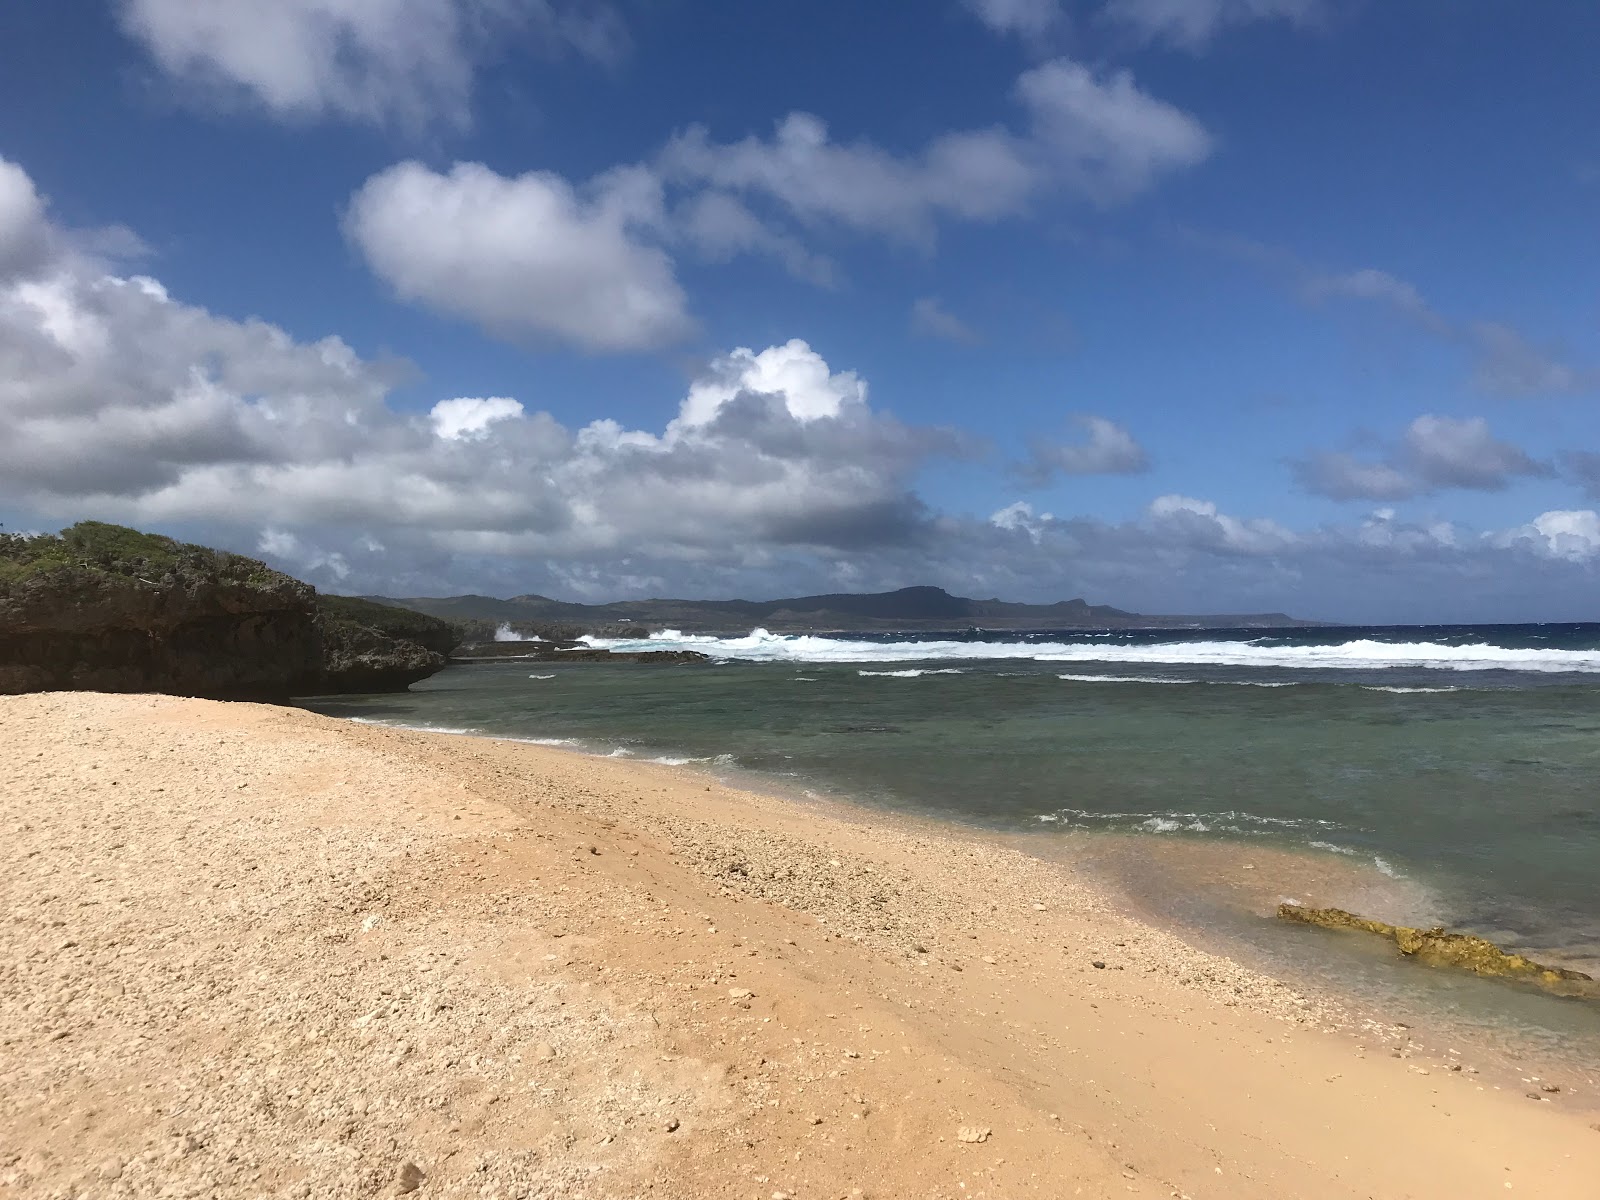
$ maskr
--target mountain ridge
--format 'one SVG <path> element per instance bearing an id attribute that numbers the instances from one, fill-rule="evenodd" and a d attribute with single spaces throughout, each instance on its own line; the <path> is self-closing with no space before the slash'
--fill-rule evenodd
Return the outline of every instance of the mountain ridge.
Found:
<path id="1" fill-rule="evenodd" d="M 956 596 L 939 587 L 914 586 L 879 593 L 829 593 L 764 601 L 655 599 L 584 605 L 529 593 L 505 599 L 473 594 L 447 597 L 372 597 L 368 599 L 459 622 L 557 627 L 585 633 L 615 633 L 619 627 L 671 628 L 704 633 L 746 633 L 756 624 L 777 632 L 910 631 L 951 630 L 978 627 L 1009 630 L 1171 628 L 1293 628 L 1325 625 L 1279 613 L 1179 615 L 1137 613 L 1076 598 L 1045 605 Z"/>

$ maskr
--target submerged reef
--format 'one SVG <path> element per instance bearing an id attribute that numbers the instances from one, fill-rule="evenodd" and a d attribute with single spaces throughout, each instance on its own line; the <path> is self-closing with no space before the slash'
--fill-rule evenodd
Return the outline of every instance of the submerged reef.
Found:
<path id="1" fill-rule="evenodd" d="M 1278 918 L 1333 929 L 1366 932 L 1393 940 L 1402 955 L 1433 966 L 1462 969 L 1484 977 L 1503 977 L 1530 983 L 1558 995 L 1600 1000 L 1600 984 L 1583 972 L 1540 964 L 1521 955 L 1507 952 L 1488 940 L 1470 934 L 1450 932 L 1441 927 L 1425 929 L 1391 925 L 1335 908 L 1313 908 L 1286 902 L 1278 905 Z"/>

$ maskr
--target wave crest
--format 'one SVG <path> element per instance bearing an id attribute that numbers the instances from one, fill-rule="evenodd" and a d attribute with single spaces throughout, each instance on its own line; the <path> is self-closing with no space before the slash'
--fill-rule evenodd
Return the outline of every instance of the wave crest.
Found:
<path id="1" fill-rule="evenodd" d="M 1386 642 L 1361 638 L 1329 645 L 1266 644 L 1269 639 L 1177 641 L 1145 645 L 1107 644 L 1088 639 L 1051 642 L 890 641 L 827 637 L 811 634 L 777 634 L 759 628 L 742 637 L 726 638 L 667 629 L 643 639 L 584 638 L 592 646 L 621 651 L 692 649 L 722 660 L 762 662 L 867 664 L 954 661 L 1023 660 L 1046 663 L 1090 663 L 1340 670 L 1424 669 L 1458 671 L 1504 670 L 1539 673 L 1600 673 L 1600 651 L 1504 647 L 1488 643 L 1452 645 L 1430 642 Z"/>

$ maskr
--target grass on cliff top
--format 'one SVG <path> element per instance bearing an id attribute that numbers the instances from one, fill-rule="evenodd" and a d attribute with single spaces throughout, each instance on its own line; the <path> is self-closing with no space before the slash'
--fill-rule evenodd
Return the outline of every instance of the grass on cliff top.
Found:
<path id="1" fill-rule="evenodd" d="M 105 522 L 83 521 L 52 535 L 0 534 L 0 582 L 15 584 L 53 572 L 75 571 L 122 577 L 160 584 L 166 576 L 201 575 L 263 588 L 277 587 L 293 580 L 253 559 Z"/>
<path id="2" fill-rule="evenodd" d="M 449 622 L 408 609 L 356 597 L 319 594 L 316 603 L 326 619 L 352 623 L 376 630 L 389 637 L 412 641 L 446 655 L 462 641 L 459 630 Z"/>

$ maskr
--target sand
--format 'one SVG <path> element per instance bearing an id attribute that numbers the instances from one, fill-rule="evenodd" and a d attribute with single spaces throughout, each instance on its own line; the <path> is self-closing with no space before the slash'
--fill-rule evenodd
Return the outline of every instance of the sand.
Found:
<path id="1" fill-rule="evenodd" d="M 1499 1089 L 1445 1052 L 1422 1054 L 1395 1028 L 1350 1029 L 1349 1015 L 1130 918 L 1068 864 L 1046 863 L 973 833 L 740 791 L 689 770 L 581 756 L 549 747 L 358 726 L 291 709 L 157 697 L 57 694 L 0 698 L 0 896 L 0 1196 L 124 1196 L 843 1197 L 1449 1197 L 1600 1195 L 1600 1140 L 1581 1080 Z"/>

